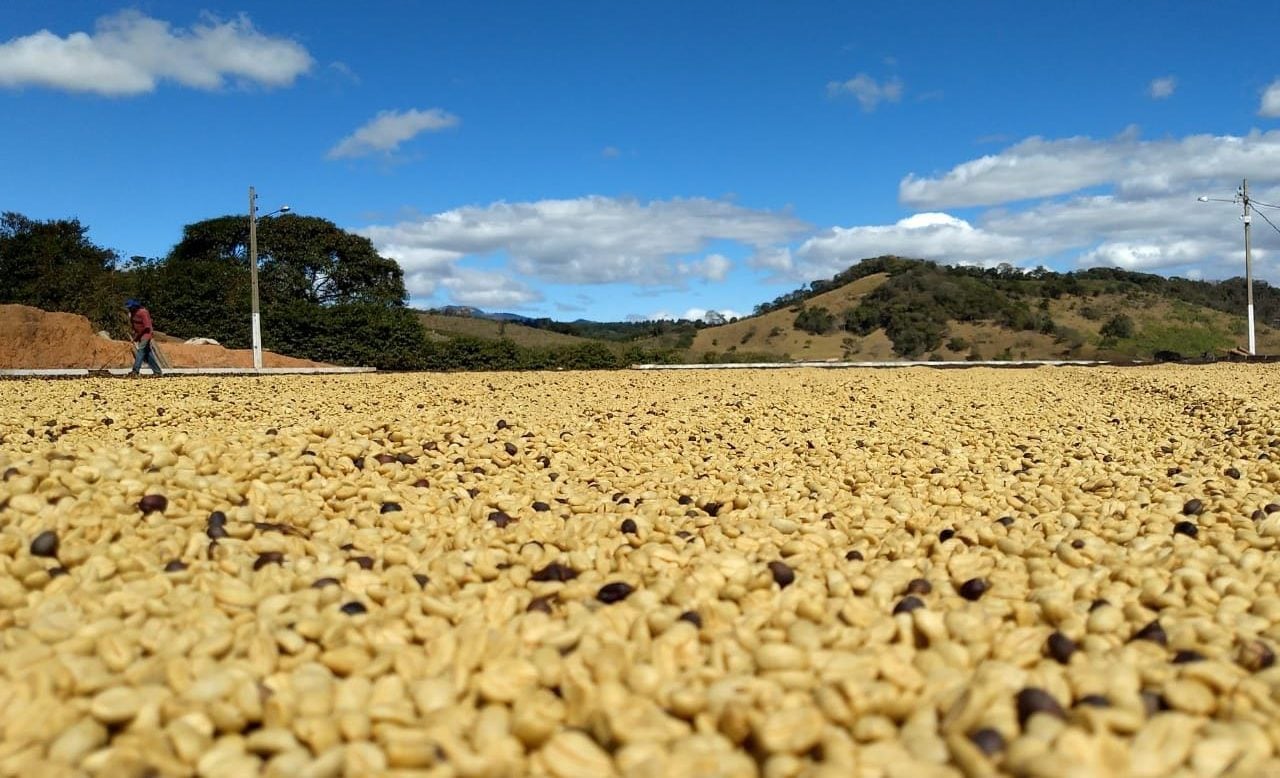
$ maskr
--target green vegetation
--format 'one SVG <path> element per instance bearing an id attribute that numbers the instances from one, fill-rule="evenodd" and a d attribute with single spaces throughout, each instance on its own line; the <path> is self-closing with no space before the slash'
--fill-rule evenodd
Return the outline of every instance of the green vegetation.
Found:
<path id="1" fill-rule="evenodd" d="M 794 321 L 794 328 L 816 335 L 825 334 L 835 329 L 835 319 L 827 308 L 819 306 L 800 310 Z"/>

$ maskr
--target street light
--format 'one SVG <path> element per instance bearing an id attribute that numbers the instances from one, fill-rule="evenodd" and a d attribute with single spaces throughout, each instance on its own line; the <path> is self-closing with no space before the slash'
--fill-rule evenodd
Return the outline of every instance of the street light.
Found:
<path id="1" fill-rule="evenodd" d="M 1255 342 L 1254 309 L 1252 283 L 1251 252 L 1251 200 L 1248 193 L 1248 182 L 1245 178 L 1235 197 L 1229 200 L 1220 198 L 1212 198 L 1202 195 L 1197 198 L 1199 202 L 1219 202 L 1242 203 L 1243 207 L 1242 219 L 1244 227 L 1245 264 L 1246 268 L 1248 347 L 1248 352 L 1251 357 L 1256 354 Z"/>
<path id="2" fill-rule="evenodd" d="M 257 235 L 256 231 L 258 218 L 256 207 L 257 196 L 253 186 L 249 186 L 249 259 L 251 275 L 251 321 L 253 366 L 255 370 L 262 370 L 262 351 L 259 306 Z M 279 209 L 263 216 L 262 218 L 290 211 L 290 206 L 284 205 Z"/>

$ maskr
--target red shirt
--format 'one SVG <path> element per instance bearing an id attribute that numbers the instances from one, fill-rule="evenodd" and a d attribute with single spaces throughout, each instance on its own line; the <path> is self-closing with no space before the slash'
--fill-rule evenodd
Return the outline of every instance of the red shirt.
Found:
<path id="1" fill-rule="evenodd" d="M 146 308 L 141 307 L 131 313 L 131 325 L 133 334 L 136 340 L 152 334 L 152 323 L 150 315 Z"/>

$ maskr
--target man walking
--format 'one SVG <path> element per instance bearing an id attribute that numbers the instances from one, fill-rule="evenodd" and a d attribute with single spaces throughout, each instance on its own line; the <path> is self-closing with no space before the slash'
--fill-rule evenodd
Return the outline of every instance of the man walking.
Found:
<path id="1" fill-rule="evenodd" d="M 130 314 L 133 341 L 137 344 L 134 363 L 129 377 L 138 377 L 144 360 L 148 363 L 154 375 L 158 376 L 162 374 L 161 368 L 153 350 L 152 337 L 153 339 L 152 322 L 149 312 L 137 300 L 129 299 L 125 305 Z"/>

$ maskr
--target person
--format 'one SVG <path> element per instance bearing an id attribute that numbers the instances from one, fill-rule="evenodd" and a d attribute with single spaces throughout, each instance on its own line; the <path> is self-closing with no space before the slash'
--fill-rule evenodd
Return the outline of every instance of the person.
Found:
<path id="1" fill-rule="evenodd" d="M 139 377 L 142 365 L 145 360 L 155 375 L 162 375 L 162 370 L 154 353 L 152 343 L 153 335 L 151 318 L 149 312 L 137 300 L 129 299 L 124 306 L 130 313 L 130 317 L 133 341 L 137 344 L 134 363 L 129 377 Z"/>

